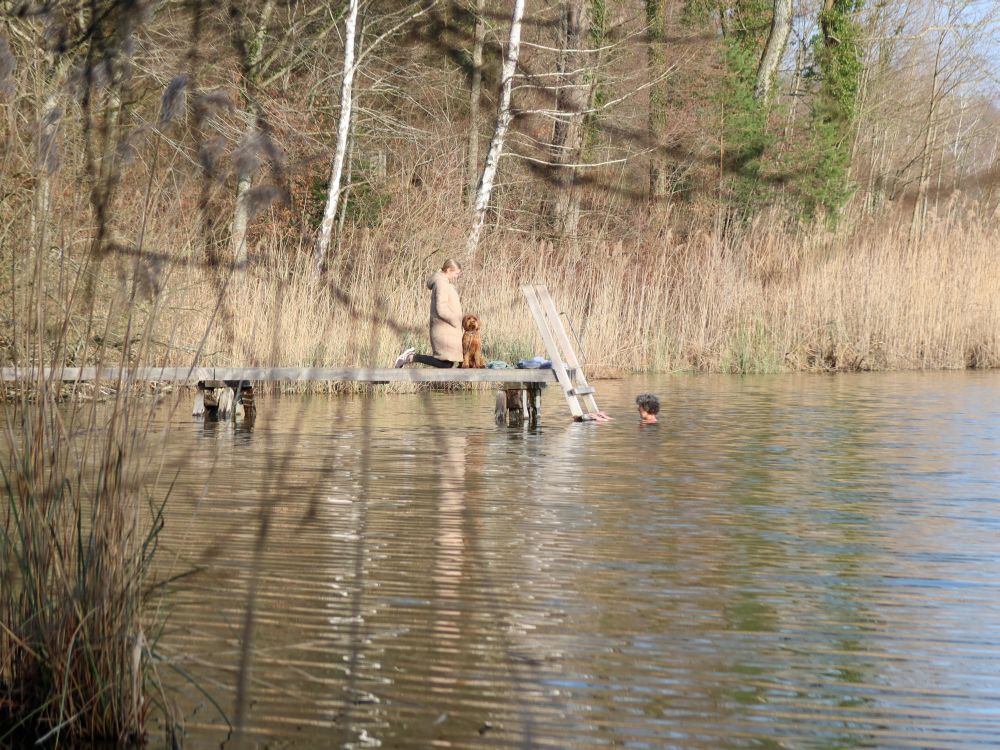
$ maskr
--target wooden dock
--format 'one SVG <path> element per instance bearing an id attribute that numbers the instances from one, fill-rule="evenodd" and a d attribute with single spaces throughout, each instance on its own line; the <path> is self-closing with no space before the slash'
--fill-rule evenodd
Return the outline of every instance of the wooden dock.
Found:
<path id="1" fill-rule="evenodd" d="M 111 385 L 122 383 L 163 383 L 198 386 L 192 413 L 195 417 L 209 414 L 222 418 L 253 421 L 256 413 L 254 385 L 271 382 L 351 382 L 375 384 L 404 383 L 496 383 L 502 388 L 497 393 L 494 416 L 496 422 L 511 425 L 539 423 L 541 407 L 541 391 L 547 384 L 559 382 L 553 369 L 368 368 L 278 367 L 152 367 L 120 368 L 106 367 L 20 368 L 0 367 L 0 380 L 29 384 L 41 377 L 48 382 L 56 381 L 67 384 L 101 382 Z"/>
<path id="2" fill-rule="evenodd" d="M 102 381 L 106 383 L 125 382 L 157 382 L 195 385 L 200 382 L 214 381 L 235 382 L 357 382 L 377 384 L 413 382 L 418 383 L 557 383 L 557 377 L 552 369 L 513 369 L 359 368 L 286 367 L 142 367 L 125 369 L 108 367 L 65 367 L 61 368 L 42 368 L 41 377 L 68 383 Z M 37 368 L 20 368 L 0 367 L 0 380 L 30 382 L 36 380 L 40 374 Z"/>
<path id="3" fill-rule="evenodd" d="M 166 383 L 198 386 L 193 415 L 211 412 L 223 416 L 254 419 L 254 384 L 273 382 L 353 382 L 374 384 L 405 383 L 493 383 L 502 385 L 496 399 L 495 418 L 498 423 L 516 424 L 522 422 L 537 423 L 540 415 L 541 391 L 548 383 L 557 384 L 575 421 L 606 417 L 598 408 L 594 395 L 595 390 L 587 381 L 579 358 L 562 324 L 561 317 L 545 285 L 522 286 L 522 292 L 549 356 L 551 368 L 540 369 L 380 368 L 277 367 L 178 367 L 174 366 L 122 368 L 108 367 L 0 368 L 0 381 L 29 384 L 41 381 L 69 383 L 102 382 L 111 385 L 130 383 Z"/>

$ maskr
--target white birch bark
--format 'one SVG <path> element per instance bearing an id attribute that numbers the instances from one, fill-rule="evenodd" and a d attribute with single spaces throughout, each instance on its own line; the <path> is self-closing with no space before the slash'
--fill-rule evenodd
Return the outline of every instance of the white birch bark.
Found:
<path id="1" fill-rule="evenodd" d="M 359 0 L 350 0 L 345 26 L 344 57 L 343 75 L 336 147 L 332 166 L 327 199 L 314 256 L 314 261 L 317 272 L 322 271 L 330 245 L 333 226 L 337 213 L 340 190 L 353 105 L 352 100 L 353 80 L 355 72 L 355 41 L 359 4 Z"/>
<path id="2" fill-rule="evenodd" d="M 792 0 L 774 0 L 773 16 L 769 35 L 763 55 L 757 72 L 754 93 L 754 98 L 759 101 L 767 101 L 769 97 L 774 78 L 785 49 L 792 25 Z"/>
<path id="3" fill-rule="evenodd" d="M 245 266 L 247 257 L 246 246 L 246 238 L 249 221 L 248 210 L 246 202 L 246 196 L 252 185 L 252 179 L 248 174 L 239 178 L 237 186 L 237 196 L 234 209 L 231 232 L 234 261 L 237 267 Z"/>
<path id="4" fill-rule="evenodd" d="M 511 121 L 511 100 L 513 80 L 519 56 L 521 25 L 524 12 L 525 0 L 515 0 L 511 21 L 508 48 L 502 70 L 501 93 L 495 130 L 489 148 L 477 191 L 473 214 L 473 221 L 466 247 L 466 257 L 472 256 L 477 249 L 501 154 L 506 133 Z"/>

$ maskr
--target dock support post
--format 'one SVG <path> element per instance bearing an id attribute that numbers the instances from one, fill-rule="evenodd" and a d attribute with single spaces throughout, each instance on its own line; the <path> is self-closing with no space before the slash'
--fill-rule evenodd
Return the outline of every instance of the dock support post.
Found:
<path id="1" fill-rule="evenodd" d="M 256 411 L 253 383 L 241 382 L 238 399 L 243 410 L 243 418 L 245 423 L 251 424 L 255 421 Z"/>
<path id="2" fill-rule="evenodd" d="M 219 390 L 217 411 L 219 418 L 228 418 L 233 408 L 234 399 L 233 390 L 227 385 L 223 385 Z"/>
<path id="3" fill-rule="evenodd" d="M 506 387 L 502 390 L 497 391 L 495 407 L 495 420 L 498 425 L 520 426 L 526 422 L 531 427 L 537 427 L 540 421 L 541 407 L 541 391 L 545 383 L 527 382 Z"/>
<path id="4" fill-rule="evenodd" d="M 507 394 L 503 389 L 497 391 L 495 402 L 495 423 L 499 426 L 503 426 L 507 424 Z"/>
<path id="5" fill-rule="evenodd" d="M 197 385 L 197 391 L 192 412 L 192 416 L 203 416 L 206 410 L 205 403 L 205 386 L 204 381 L 199 381 Z"/>
<path id="6" fill-rule="evenodd" d="M 506 402 L 507 422 L 508 426 L 519 426 L 523 424 L 524 414 L 522 403 L 522 394 L 523 388 L 514 386 L 505 389 L 506 395 Z"/>
<path id="7" fill-rule="evenodd" d="M 531 383 L 526 385 L 526 392 L 528 399 L 528 415 L 530 427 L 536 427 L 540 424 L 541 406 L 541 393 L 544 383 Z"/>

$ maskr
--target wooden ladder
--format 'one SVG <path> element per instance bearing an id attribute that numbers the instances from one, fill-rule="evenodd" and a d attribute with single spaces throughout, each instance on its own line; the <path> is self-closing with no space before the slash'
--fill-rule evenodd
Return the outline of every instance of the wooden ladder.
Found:
<path id="1" fill-rule="evenodd" d="M 599 410 L 594 396 L 595 390 L 588 382 L 546 285 L 523 285 L 521 289 L 544 343 L 555 374 L 574 419 L 581 420 L 585 419 L 585 415 L 598 414 Z"/>

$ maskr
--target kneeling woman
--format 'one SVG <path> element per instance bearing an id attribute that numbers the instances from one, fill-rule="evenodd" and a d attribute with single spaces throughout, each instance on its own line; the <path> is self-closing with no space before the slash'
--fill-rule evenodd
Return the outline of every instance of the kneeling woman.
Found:
<path id="1" fill-rule="evenodd" d="M 440 270 L 428 278 L 426 284 L 431 293 L 430 318 L 430 337 L 433 356 L 416 353 L 414 348 L 410 348 L 401 353 L 394 364 L 397 368 L 409 363 L 416 362 L 440 368 L 459 367 L 463 359 L 462 338 L 463 334 L 462 321 L 463 316 L 459 294 L 454 284 L 461 275 L 461 268 L 455 260 L 447 259 Z"/>

